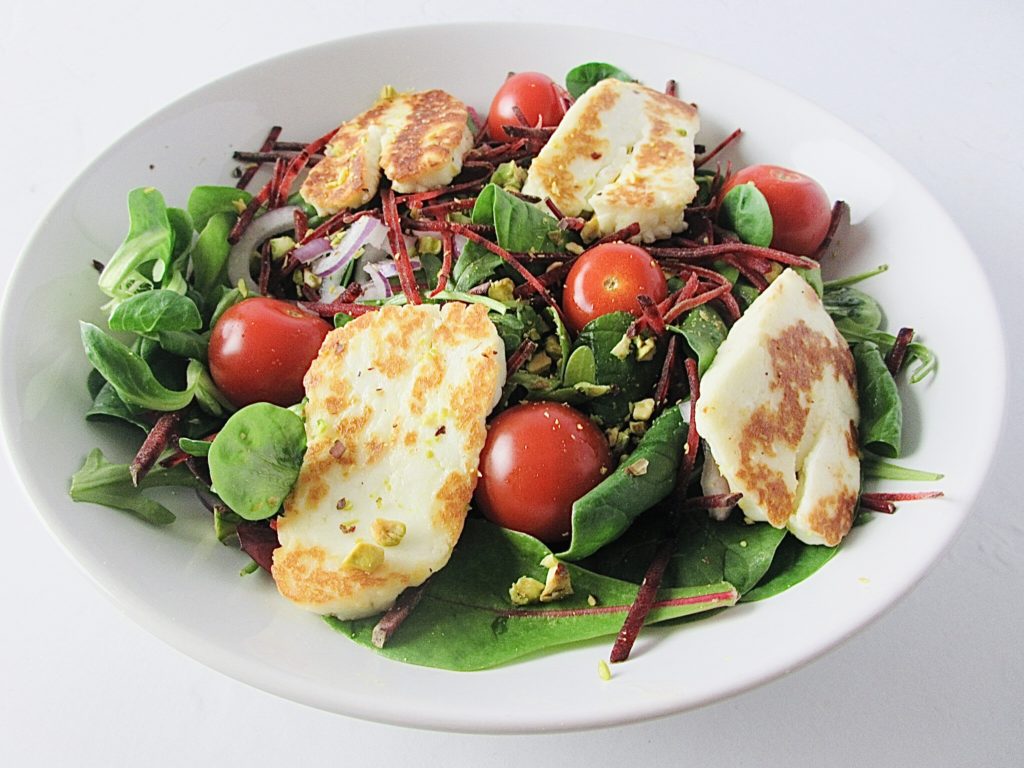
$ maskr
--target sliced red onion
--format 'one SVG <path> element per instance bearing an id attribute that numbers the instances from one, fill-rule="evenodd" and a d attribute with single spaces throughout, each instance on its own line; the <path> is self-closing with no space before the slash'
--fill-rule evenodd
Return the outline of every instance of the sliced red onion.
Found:
<path id="1" fill-rule="evenodd" d="M 392 262 L 382 262 L 363 265 L 363 271 L 371 278 L 371 285 L 364 290 L 363 297 L 373 299 L 390 298 L 393 294 L 390 283 L 382 274 L 381 266 L 385 263 L 394 263 Z"/>
<path id="2" fill-rule="evenodd" d="M 397 277 L 398 273 L 397 268 L 397 264 L 392 260 L 384 261 L 377 265 L 380 275 L 385 278 Z M 422 265 L 420 261 L 416 259 L 410 259 L 410 263 L 414 271 L 421 269 Z"/>
<path id="3" fill-rule="evenodd" d="M 320 237 L 298 246 L 290 254 L 291 258 L 301 263 L 305 264 L 332 250 L 330 240 L 326 237 Z"/>
<path id="4" fill-rule="evenodd" d="M 227 266 L 227 274 L 231 285 L 235 286 L 242 280 L 250 293 L 259 294 L 259 287 L 250 274 L 250 265 L 257 247 L 268 238 L 293 230 L 295 226 L 294 217 L 295 206 L 287 206 L 271 210 L 253 220 L 240 239 L 230 250 Z"/>
<path id="5" fill-rule="evenodd" d="M 366 216 L 356 220 L 342 238 L 331 254 L 320 261 L 313 267 L 314 274 L 324 277 L 346 266 L 360 249 L 370 246 L 378 248 L 383 247 L 387 240 L 388 230 L 380 220 L 370 216 Z"/>

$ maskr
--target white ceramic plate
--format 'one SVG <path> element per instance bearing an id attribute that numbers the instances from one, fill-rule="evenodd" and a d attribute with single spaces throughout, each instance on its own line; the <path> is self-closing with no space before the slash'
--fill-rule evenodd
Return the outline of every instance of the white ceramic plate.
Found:
<path id="1" fill-rule="evenodd" d="M 562 730 L 636 721 L 712 702 L 777 677 L 828 650 L 879 615 L 917 582 L 944 550 L 967 514 L 989 464 L 1003 410 L 1004 356 L 992 298 L 973 253 L 936 203 L 901 167 L 865 138 L 801 98 L 735 67 L 668 45 L 605 31 L 535 26 L 471 25 L 400 30 L 343 40 L 282 56 L 221 79 L 172 104 L 125 136 L 87 168 L 55 205 L 22 256 L 5 297 L 2 332 L 3 423 L 18 471 L 46 524 L 80 566 L 134 619 L 167 642 L 213 668 L 257 687 L 313 706 L 371 720 L 429 728 L 495 732 Z M 778 163 L 804 170 L 853 207 L 856 254 L 844 265 L 829 265 L 826 276 L 890 264 L 890 271 L 869 285 L 891 314 L 888 326 L 913 325 L 941 355 L 939 376 L 910 390 L 906 403 L 907 465 L 943 471 L 946 499 L 903 505 L 898 514 L 854 531 L 840 554 L 813 578 L 768 601 L 741 606 L 685 628 L 648 630 L 609 683 L 598 678 L 597 660 L 606 657 L 609 642 L 595 642 L 484 673 L 454 673 L 397 664 L 358 647 L 282 599 L 265 576 L 237 577 L 246 556 L 218 544 L 190 494 L 175 500 L 180 519 L 168 529 L 153 529 L 122 513 L 68 501 L 68 479 L 96 444 L 115 460 L 128 460 L 134 448 L 117 427 L 85 423 L 87 365 L 78 337 L 78 320 L 102 321 L 91 258 L 106 260 L 126 232 L 125 193 L 138 185 L 157 186 L 172 205 L 182 205 L 196 183 L 232 183 L 232 149 L 257 148 L 271 124 L 283 124 L 286 139 L 308 140 L 369 105 L 385 82 L 402 89 L 445 88 L 483 111 L 508 70 L 541 70 L 559 79 L 574 64 L 596 59 L 612 60 L 655 88 L 675 77 L 683 97 L 700 105 L 704 127 L 699 140 L 711 146 L 738 125 L 746 131 L 733 161 Z M 959 418 L 964 392 L 972 392 L 970 419 Z M 964 343 L 964 319 L 953 307 L 969 309 L 970 343 Z"/>

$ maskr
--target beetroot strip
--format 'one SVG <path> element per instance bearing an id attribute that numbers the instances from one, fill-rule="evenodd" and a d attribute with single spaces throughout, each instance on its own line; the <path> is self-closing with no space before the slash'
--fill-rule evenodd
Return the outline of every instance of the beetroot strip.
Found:
<path id="1" fill-rule="evenodd" d="M 533 341 L 525 338 L 509 357 L 506 363 L 506 379 L 514 373 L 526 363 L 533 355 L 538 345 Z"/>
<path id="2" fill-rule="evenodd" d="M 268 201 L 271 192 L 273 188 L 273 178 L 263 186 L 257 194 L 252 197 L 244 210 L 239 216 L 228 236 L 228 242 L 233 245 L 237 243 L 254 218 L 256 213 L 262 205 Z"/>
<path id="3" fill-rule="evenodd" d="M 638 635 L 655 603 L 655 599 L 667 566 L 675 549 L 676 540 L 673 536 L 662 542 L 648 567 L 633 603 L 630 607 L 621 629 L 611 650 L 609 660 L 613 663 L 623 662 L 627 659 Z"/>
<path id="4" fill-rule="evenodd" d="M 640 234 L 640 225 L 638 221 L 633 223 L 607 235 L 596 241 L 591 247 L 612 242 L 626 241 Z"/>
<path id="5" fill-rule="evenodd" d="M 866 499 L 862 496 L 859 501 L 859 506 L 867 510 L 888 514 L 894 514 L 896 510 L 895 505 L 891 502 L 887 501 Z"/>
<path id="6" fill-rule="evenodd" d="M 628 612 L 631 605 L 599 605 L 579 609 L 543 610 L 513 609 L 502 611 L 498 615 L 503 618 L 570 618 L 580 616 L 599 615 Z M 654 601 L 651 606 L 651 610 L 709 603 L 715 603 L 726 600 L 734 600 L 737 596 L 735 591 L 726 591 L 697 596 L 675 598 Z"/>
<path id="7" fill-rule="evenodd" d="M 820 261 L 828 252 L 837 234 L 843 226 L 844 222 L 849 223 L 850 211 L 849 205 L 844 201 L 839 200 L 834 203 L 831 215 L 830 224 L 824 239 L 816 251 L 813 257 L 815 261 Z"/>
<path id="8" fill-rule="evenodd" d="M 453 266 L 454 258 L 454 237 L 449 229 L 441 232 L 442 244 L 442 264 L 438 274 L 436 287 L 430 296 L 434 297 L 446 288 L 448 283 Z"/>
<path id="9" fill-rule="evenodd" d="M 641 308 L 643 321 L 651 330 L 657 336 L 664 335 L 666 322 L 659 310 L 657 305 L 648 295 L 641 294 L 636 297 L 637 301 Z"/>
<path id="10" fill-rule="evenodd" d="M 173 411 L 162 414 L 151 429 L 129 466 L 129 470 L 133 485 L 137 486 L 154 465 L 162 452 L 167 448 L 174 436 L 182 416 L 182 411 Z"/>
<path id="11" fill-rule="evenodd" d="M 276 141 L 282 130 L 281 126 L 273 126 L 268 133 L 266 138 L 261 146 L 261 151 L 265 152 L 270 151 L 274 148 Z M 236 188 L 241 189 L 245 189 L 248 185 L 260 167 L 259 163 L 248 166 L 236 184 Z"/>
<path id="12" fill-rule="evenodd" d="M 883 492 L 865 493 L 861 495 L 862 502 L 866 498 L 872 501 L 889 502 L 922 500 L 943 497 L 943 491 L 924 491 L 922 492 Z"/>
<path id="13" fill-rule="evenodd" d="M 742 135 L 742 130 L 738 128 L 731 133 L 727 137 L 708 153 L 699 158 L 695 159 L 694 168 L 699 168 L 709 161 L 721 152 L 731 143 L 737 139 Z"/>
<path id="14" fill-rule="evenodd" d="M 657 384 L 655 390 L 655 407 L 657 411 L 661 411 L 667 403 L 669 393 L 672 381 L 672 372 L 676 364 L 676 360 L 678 351 L 678 336 L 672 335 L 669 339 L 667 346 L 666 354 Z"/>
<path id="15" fill-rule="evenodd" d="M 381 195 L 385 223 L 387 224 L 393 252 L 401 287 L 408 301 L 415 305 L 422 304 L 422 299 L 401 228 L 401 222 L 393 189 L 387 188 Z"/>
<path id="16" fill-rule="evenodd" d="M 425 591 L 424 585 L 406 588 L 398 597 L 392 607 L 388 609 L 374 627 L 371 634 L 371 642 L 375 648 L 383 648 L 398 629 L 419 603 Z"/>
<path id="17" fill-rule="evenodd" d="M 890 374 L 895 377 L 903 365 L 909 345 L 913 339 L 914 335 L 914 330 L 910 328 L 904 327 L 899 330 L 893 346 L 886 357 L 885 362 Z"/>
<path id="18" fill-rule="evenodd" d="M 671 323 L 684 313 L 697 307 L 728 295 L 730 289 L 728 285 L 719 285 L 696 296 L 677 302 L 665 315 L 663 320 L 667 323 Z"/>
<path id="19" fill-rule="evenodd" d="M 694 497 L 685 500 L 683 504 L 683 509 L 713 509 L 725 507 L 733 507 L 742 497 L 742 493 L 735 492 Z"/>
<path id="20" fill-rule="evenodd" d="M 780 250 L 738 242 L 724 242 L 711 245 L 698 245 L 678 248 L 666 247 L 651 247 L 646 249 L 653 257 L 686 262 L 708 260 L 730 255 L 755 256 L 788 265 L 804 268 L 819 268 L 819 264 L 812 259 Z"/>
<path id="21" fill-rule="evenodd" d="M 693 358 L 687 357 L 684 361 L 690 392 L 689 420 L 686 443 L 680 469 L 680 486 L 685 489 L 696 464 L 696 456 L 699 446 L 700 438 L 695 425 L 697 404 L 700 394 L 700 384 L 697 363 Z"/>

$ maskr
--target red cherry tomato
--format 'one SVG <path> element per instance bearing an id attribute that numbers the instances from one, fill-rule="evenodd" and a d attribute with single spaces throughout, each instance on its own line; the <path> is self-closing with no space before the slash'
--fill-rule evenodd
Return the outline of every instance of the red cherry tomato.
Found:
<path id="1" fill-rule="evenodd" d="M 562 301 L 563 310 L 570 327 L 577 332 L 596 317 L 616 311 L 625 311 L 640 317 L 642 311 L 637 301 L 637 295 L 645 294 L 656 302 L 664 301 L 668 291 L 664 273 L 648 252 L 637 246 L 626 243 L 615 242 L 596 246 L 583 253 L 572 266 L 566 278 Z"/>
<path id="2" fill-rule="evenodd" d="M 521 72 L 510 75 L 498 90 L 492 102 L 487 120 L 489 137 L 495 141 L 508 141 L 512 139 L 504 129 L 504 125 L 520 125 L 521 123 L 514 110 L 516 106 L 522 111 L 531 127 L 536 126 L 539 118 L 542 126 L 557 126 L 565 113 L 564 105 L 553 80 L 544 74 L 533 72 Z"/>
<path id="3" fill-rule="evenodd" d="M 605 436 L 587 417 L 569 406 L 557 403 L 537 402 L 513 406 L 499 415 L 490 425 L 480 460 L 480 477 L 475 496 L 476 505 L 487 518 L 498 525 L 529 534 L 547 543 L 564 542 L 571 536 L 571 505 L 599 483 L 612 469 L 611 453 Z"/>
<path id="4" fill-rule="evenodd" d="M 813 179 L 799 172 L 772 165 L 754 165 L 743 169 L 734 174 L 724 186 L 719 199 L 723 198 L 728 191 L 740 184 L 751 182 L 766 197 L 773 221 L 773 235 L 771 247 L 799 255 L 812 256 L 824 239 L 831 222 L 831 203 L 824 189 Z"/>
<path id="5" fill-rule="evenodd" d="M 326 321 L 299 308 L 294 303 L 262 297 L 252 297 L 231 307 L 223 313 L 212 330 L 209 346 L 209 367 L 214 382 L 233 405 L 240 407 L 256 402 L 264 401 L 287 407 L 299 402 L 304 395 L 303 378 L 331 327 Z"/>

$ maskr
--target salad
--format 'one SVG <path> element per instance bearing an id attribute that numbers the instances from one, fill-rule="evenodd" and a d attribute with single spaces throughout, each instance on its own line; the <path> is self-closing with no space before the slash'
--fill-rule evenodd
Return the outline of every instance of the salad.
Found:
<path id="1" fill-rule="evenodd" d="M 773 596 L 810 576 L 832 558 L 850 528 L 904 501 L 937 493 L 865 493 L 861 484 L 877 479 L 937 480 L 939 475 L 899 466 L 902 412 L 897 377 L 919 381 L 936 371 L 936 356 L 908 328 L 885 332 L 880 305 L 856 286 L 885 269 L 824 282 L 818 265 L 840 262 L 850 209 L 800 172 L 763 164 L 736 170 L 718 160 L 740 131 L 710 149 L 695 143 L 700 118 L 671 82 L 662 92 L 641 85 L 617 67 L 595 62 L 572 69 L 563 88 L 541 73 L 514 73 L 500 87 L 485 119 L 444 91 L 403 94 L 386 87 L 375 106 L 311 142 L 283 142 L 276 126 L 257 151 L 235 153 L 244 166 L 235 185 L 198 185 L 180 209 L 150 187 L 129 192 L 129 235 L 106 264 L 97 264 L 110 329 L 81 324 L 93 404 L 85 418 L 121 421 L 142 444 L 130 465 L 111 464 L 96 448 L 71 480 L 71 498 L 124 510 L 155 526 L 171 524 L 176 516 L 146 492 L 162 485 L 194 490 L 218 540 L 240 546 L 253 560 L 242 572 L 268 571 L 282 592 L 354 641 L 400 661 L 457 670 L 483 669 L 564 644 L 617 633 L 610 660 L 624 661 L 641 627 Z M 413 439 L 400 455 L 405 468 L 379 480 L 376 511 L 368 514 L 338 476 L 359 489 L 373 474 L 360 456 L 370 433 L 334 404 L 341 381 L 354 409 L 377 400 L 439 443 L 454 440 L 467 482 L 449 499 L 447 540 L 414 515 L 422 470 L 436 443 Z M 781 516 L 752 471 L 751 444 L 764 441 L 758 462 L 785 452 L 785 445 L 749 431 L 754 415 L 730 433 L 735 407 L 712 407 L 756 377 L 740 365 L 751 349 L 775 350 L 763 375 L 777 378 L 753 405 L 778 415 L 798 401 L 800 454 Z M 457 382 L 492 381 L 491 388 L 436 387 L 453 410 L 469 410 L 468 423 L 417 416 L 416 397 L 396 398 L 391 375 L 364 387 L 355 379 L 397 359 L 416 333 L 443 359 L 437 379 L 444 384 L 484 345 L 495 357 Z M 317 521 L 340 554 L 327 571 L 299 562 L 286 576 L 305 578 L 300 597 L 286 589 L 284 559 L 301 518 Z M 848 477 L 841 493 L 809 483 L 816 436 L 838 423 Z M 815 344 L 789 348 L 771 331 L 776 305 L 805 307 L 791 324 Z M 441 552 L 382 577 L 423 532 Z M 363 346 L 379 357 L 358 372 L 342 356 Z M 828 500 L 801 517 L 795 488 Z M 457 315 L 472 344 L 447 343 Z M 326 572 L 338 586 L 333 604 L 320 599 Z M 735 468 L 727 457 L 730 439 L 742 447 Z M 810 415 L 814 398 L 837 406 Z M 267 179 L 255 193 L 248 191 L 259 172 Z"/>

